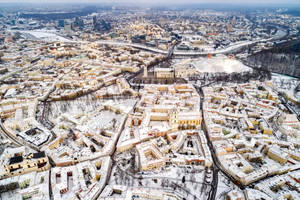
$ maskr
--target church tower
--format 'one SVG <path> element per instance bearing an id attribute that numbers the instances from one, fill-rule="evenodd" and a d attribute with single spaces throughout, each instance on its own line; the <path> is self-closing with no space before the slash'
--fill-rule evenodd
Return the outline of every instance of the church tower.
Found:
<path id="1" fill-rule="evenodd" d="M 144 77 L 148 77 L 148 75 L 147 66 L 144 66 Z"/>

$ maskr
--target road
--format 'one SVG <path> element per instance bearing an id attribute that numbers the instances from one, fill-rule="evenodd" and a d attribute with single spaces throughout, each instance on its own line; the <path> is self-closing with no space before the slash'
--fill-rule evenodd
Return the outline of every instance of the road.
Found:
<path id="1" fill-rule="evenodd" d="M 242 48 L 246 46 L 254 44 L 260 42 L 269 41 L 265 39 L 261 39 L 261 40 L 250 41 L 242 42 L 235 44 L 232 45 L 224 49 L 207 52 L 197 52 L 193 51 L 187 52 L 175 51 L 174 49 L 175 45 L 172 45 L 172 47 L 170 47 L 168 51 L 146 46 L 141 44 L 126 42 L 119 41 L 103 40 L 95 42 L 96 43 L 102 45 L 126 46 L 128 46 L 139 49 L 165 55 L 169 55 L 171 49 L 172 55 L 177 56 L 204 56 L 210 54 L 227 54 Z M 66 41 L 63 43 L 67 44 L 82 43 L 82 44 L 86 43 L 90 43 L 92 42 L 82 41 Z M 268 39 L 272 41 L 273 38 Z"/>
<path id="2" fill-rule="evenodd" d="M 300 113 L 299 115 L 292 106 L 290 106 L 288 102 L 291 102 L 285 97 L 287 96 L 280 94 L 282 93 L 277 93 L 279 97 L 281 97 L 281 99 L 280 99 L 282 104 L 288 109 L 290 113 L 296 114 L 298 120 L 300 121 Z"/>
<path id="3" fill-rule="evenodd" d="M 175 47 L 175 45 L 171 45 L 173 46 L 167 51 L 162 50 L 155 48 L 148 47 L 144 45 L 137 44 L 131 43 L 122 42 L 106 41 L 99 41 L 96 43 L 101 44 L 113 45 L 122 46 L 130 46 L 139 49 L 162 54 L 170 56 L 170 55 L 179 56 L 202 56 L 210 54 L 226 54 L 252 44 L 263 41 L 264 40 L 259 40 L 257 41 L 249 41 L 236 44 L 233 45 L 228 47 L 225 49 L 208 52 L 188 52 L 174 51 Z M 172 52 L 172 54 L 169 53 Z"/>
<path id="4" fill-rule="evenodd" d="M 17 146 L 24 146 L 24 144 L 23 144 L 18 141 L 8 133 L 2 122 L 2 120 L 0 120 L 0 127 L 1 131 L 5 137 L 9 139 L 11 142 Z"/>
<path id="5" fill-rule="evenodd" d="M 208 136 L 208 134 L 205 127 L 203 121 L 202 123 L 202 129 L 204 132 L 205 133 L 209 148 L 210 149 L 213 160 L 213 164 L 214 163 L 212 168 L 213 172 L 213 180 L 211 184 L 211 190 L 209 194 L 209 200 L 215 200 L 218 186 L 218 175 L 219 169 L 216 163 L 218 161 L 215 155 L 215 152 L 213 151 L 212 144 Z M 204 96 L 202 89 L 198 87 L 194 87 L 196 88 L 198 93 L 200 96 L 200 106 L 201 110 L 203 108 Z M 203 115 L 203 111 L 202 114 L 202 118 L 204 118 Z M 212 84 L 211 82 L 210 84 Z"/>
<path id="6" fill-rule="evenodd" d="M 174 47 L 175 45 L 170 48 L 168 51 L 155 48 L 140 44 L 121 41 L 103 40 L 101 40 L 94 43 L 103 44 L 121 46 L 131 46 L 131 47 L 156 53 L 165 54 L 163 55 L 168 55 L 170 51 L 169 51 L 171 48 L 174 55 L 175 56 L 204 56 L 210 54 L 226 54 L 231 53 L 244 47 L 250 45 L 252 45 L 259 42 L 265 42 L 269 41 L 276 40 L 287 37 L 290 34 L 288 33 L 283 36 L 279 38 L 274 37 L 267 39 L 260 39 L 252 41 L 244 41 L 234 44 L 233 44 L 228 47 L 224 49 L 207 52 L 197 52 L 193 51 L 189 52 L 174 51 Z M 65 40 L 61 42 L 63 42 L 67 44 L 82 43 L 90 43 L 92 42 L 84 41 L 79 41 Z M 43 38 L 36 38 L 38 39 L 31 38 L 31 40 L 39 40 L 37 41 L 43 40 L 47 41 L 47 37 Z M 52 32 L 50 33 L 52 34 L 58 35 L 58 33 Z M 41 31 L 39 32 L 42 34 L 45 32 Z M 48 31 L 44 33 L 49 34 Z M 26 33 L 28 32 L 24 31 L 22 32 Z M 255 26 L 255 23 L 252 25 Z"/>
<path id="7" fill-rule="evenodd" d="M 147 71 L 148 70 L 153 67 L 172 58 L 176 44 L 175 44 L 173 45 L 172 45 L 166 53 L 162 60 L 156 62 L 149 66 L 148 67 Z M 144 69 L 142 67 L 138 72 L 134 73 L 128 77 L 126 78 L 131 87 L 135 85 L 130 81 L 137 76 L 141 73 L 142 73 Z"/>
<path id="8" fill-rule="evenodd" d="M 211 200 L 215 200 L 218 186 L 218 173 L 221 172 L 230 180 L 240 188 L 243 189 L 244 187 L 239 184 L 238 183 L 234 178 L 225 171 L 223 169 L 221 166 L 222 166 L 219 161 L 219 160 L 216 155 L 213 145 L 208 134 L 208 132 L 204 124 L 204 123 L 201 124 L 202 128 L 202 129 L 205 134 L 209 148 L 210 149 L 213 160 L 213 176 L 212 189 L 210 193 L 209 198 Z M 203 106 L 204 96 L 202 89 L 202 87 L 204 87 L 212 84 L 216 82 L 212 82 L 212 83 L 207 84 L 204 86 L 199 87 L 195 86 L 196 89 L 199 94 L 201 99 L 200 103 L 200 107 L 202 110 Z M 204 120 L 203 111 L 202 113 L 202 117 Z"/>
<path id="9" fill-rule="evenodd" d="M 122 46 L 129 46 L 135 48 L 152 52 L 157 53 L 163 54 L 166 55 L 168 54 L 168 51 L 161 50 L 156 48 L 154 48 L 139 44 L 126 42 L 117 41 L 105 40 L 101 40 L 93 43 L 96 43 L 101 45 L 105 45 Z M 92 42 L 82 41 L 67 41 L 69 42 L 63 42 L 66 44 L 83 43 L 82 44 L 88 43 L 92 43 Z"/>
<path id="10" fill-rule="evenodd" d="M 14 137 L 10 135 L 4 126 L 2 122 L 2 119 L 0 119 L 0 131 L 1 129 L 0 133 L 1 132 L 9 139 L 17 146 L 19 147 L 20 146 L 26 146 L 30 149 L 32 149 L 36 151 L 38 151 L 40 150 L 36 147 L 32 145 L 27 142 L 22 140 L 21 138 L 20 141 Z"/>
<path id="11" fill-rule="evenodd" d="M 247 46 L 255 44 L 261 42 L 265 42 L 274 40 L 274 38 L 270 38 L 268 39 L 262 39 L 251 41 L 240 42 L 229 46 L 227 48 L 208 52 L 199 52 L 191 51 L 189 52 L 175 51 L 175 46 L 177 45 L 172 45 L 172 47 L 170 47 L 168 51 L 161 50 L 156 48 L 149 47 L 144 45 L 131 43 L 126 42 L 106 41 L 97 41 L 98 44 L 116 45 L 119 46 L 130 46 L 139 49 L 162 54 L 166 55 L 170 55 L 170 52 L 172 52 L 171 56 L 172 55 L 177 56 L 205 56 L 209 54 L 228 54 Z M 71 43 L 74 42 L 73 40 Z M 75 41 L 78 42 L 80 41 Z"/>
<path id="12" fill-rule="evenodd" d="M 135 48 L 165 55 L 164 60 L 171 58 L 173 56 L 198 56 L 210 54 L 226 54 L 244 47 L 258 42 L 264 41 L 266 40 L 260 40 L 258 41 L 252 41 L 244 42 L 230 46 L 228 48 L 220 50 L 209 52 L 184 52 L 174 51 L 175 45 L 171 46 L 168 51 L 161 50 L 156 48 L 152 48 L 144 45 L 123 42 L 109 41 L 99 41 L 95 43 L 102 44 L 121 46 L 129 46 Z M 218 174 L 221 170 L 234 184 L 237 181 L 234 179 L 223 170 L 215 153 L 212 143 L 210 139 L 204 123 L 202 123 L 202 129 L 205 134 L 207 139 L 208 145 L 210 149 L 214 164 L 212 168 L 213 172 L 213 179 L 212 184 L 206 184 L 212 187 L 211 188 L 208 199 L 211 200 L 215 200 L 218 186 Z M 24 145 L 11 136 L 0 121 L 0 127 L 3 134 L 17 145 L 22 146 Z M 5 76 L 0 77 L 0 81 L 3 81 L 9 77 L 24 70 L 17 70 L 8 74 Z M 200 103 L 201 109 L 203 104 L 203 93 L 200 87 L 198 91 L 201 99 Z M 159 179 L 164 179 L 166 178 L 175 181 L 180 182 L 181 178 L 157 177 L 154 178 Z M 126 175 L 130 176 L 134 179 L 140 178 L 124 171 L 123 171 Z M 175 183 L 177 188 L 178 187 L 188 193 L 188 190 Z M 185 181 L 192 182 L 198 184 L 205 184 L 207 183 L 188 180 Z M 74 41 L 65 43 L 87 43 L 89 42 Z M 137 73 L 132 75 L 131 79 L 136 76 L 144 70 L 142 69 Z M 29 69 L 34 66 L 30 66 L 27 68 L 25 70 Z M 46 104 L 44 106 L 45 110 L 47 110 Z M 146 180 L 147 178 L 151 179 L 151 177 L 144 177 Z M 45 113 L 43 111 L 43 117 L 45 117 Z M 49 94 L 44 97 L 47 98 Z M 195 195 L 190 193 L 193 197 Z M 49 93 L 53 90 L 51 89 Z M 197 199 L 199 197 L 194 197 Z M 237 186 L 241 187 L 240 185 Z"/>
<path id="13" fill-rule="evenodd" d="M 202 124 L 202 129 L 204 132 L 206 136 L 208 145 L 210 149 L 214 164 L 214 169 L 213 167 L 214 172 L 213 181 L 214 182 L 218 183 L 218 175 L 215 176 L 216 172 L 220 172 L 219 171 L 223 172 L 224 175 L 235 184 L 240 188 L 243 189 L 244 187 L 237 182 L 234 178 L 225 171 L 223 169 L 221 166 L 222 166 L 220 163 L 218 158 L 217 157 L 211 141 L 209 137 L 208 133 L 204 124 L 203 122 Z M 211 200 L 214 200 L 216 195 L 217 189 L 217 185 L 214 187 L 215 191 L 213 191 L 213 193 L 211 197 Z"/>
<path id="14" fill-rule="evenodd" d="M 243 190 L 246 187 L 242 185 L 229 174 L 224 170 L 223 170 L 222 166 L 217 157 L 212 143 L 208 134 L 208 132 L 203 122 L 202 124 L 202 129 L 204 132 L 206 136 L 207 142 L 210 149 L 214 164 L 213 167 L 213 183 L 215 183 L 216 184 L 212 184 L 213 188 L 213 190 L 210 196 L 210 199 L 213 200 L 215 199 L 218 185 L 218 175 L 216 175 L 219 171 L 223 173 L 228 179 L 238 187 Z M 195 86 L 200 96 L 201 100 L 200 106 L 202 109 L 203 105 L 203 101 L 204 97 L 202 89 L 203 86 L 199 87 Z M 296 112 L 290 108 L 287 103 L 284 102 L 284 99 L 282 102 L 290 111 L 291 112 Z M 257 180 L 256 182 L 264 180 L 274 176 L 275 175 L 273 175 Z M 202 113 L 202 117 L 204 120 L 203 111 Z M 282 95 L 281 97 L 285 99 Z M 298 119 L 300 120 L 299 117 L 298 115 Z M 254 183 L 251 184 L 255 184 L 255 181 Z M 278 94 L 279 96 L 281 95 L 279 94 Z M 208 84 L 209 85 L 212 83 Z"/>

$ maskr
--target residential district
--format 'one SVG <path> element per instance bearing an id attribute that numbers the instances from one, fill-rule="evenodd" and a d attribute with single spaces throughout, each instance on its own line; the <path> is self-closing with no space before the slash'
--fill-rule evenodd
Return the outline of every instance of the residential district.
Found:
<path id="1" fill-rule="evenodd" d="M 300 17 L 290 15 L 286 9 L 254 10 L 245 13 L 230 11 L 216 11 L 209 9 L 179 9 L 112 7 L 83 8 L 74 6 L 57 8 L 42 7 L 39 12 L 26 6 L 13 8 L 0 9 L 0 144 L 0 200 L 7 200 L 127 200 L 131 199 L 180 200 L 224 199 L 231 200 L 295 200 L 300 199 L 300 74 L 295 63 L 295 74 L 289 76 L 246 65 L 248 56 L 286 44 L 293 44 L 300 39 L 299 29 Z"/>

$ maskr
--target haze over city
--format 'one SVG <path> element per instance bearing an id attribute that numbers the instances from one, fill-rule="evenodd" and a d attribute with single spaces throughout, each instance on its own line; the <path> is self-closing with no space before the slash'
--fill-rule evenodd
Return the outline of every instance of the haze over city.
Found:
<path id="1" fill-rule="evenodd" d="M 300 4 L 298 0 L 251 0 L 247 1 L 233 0 L 213 0 L 209 1 L 205 0 L 187 0 L 183 2 L 184 1 L 176 0 L 166 0 L 162 1 L 156 0 L 148 1 L 150 0 L 114 0 L 110 1 L 106 0 L 85 0 L 84 2 L 76 0 L 51 0 L 53 1 L 45 0 L 0 0 L 0 4 L 1 2 L 10 3 L 14 2 L 31 3 L 110 3 L 112 4 L 117 3 L 128 4 L 126 3 L 143 4 L 200 4 L 204 3 L 209 4 L 217 3 L 228 4 L 237 4 L 241 5 L 246 4 L 280 4 L 284 5 L 291 4 Z"/>

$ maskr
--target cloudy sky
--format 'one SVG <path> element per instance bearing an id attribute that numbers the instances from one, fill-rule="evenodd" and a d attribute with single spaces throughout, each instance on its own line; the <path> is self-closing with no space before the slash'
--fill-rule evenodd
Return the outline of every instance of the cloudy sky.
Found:
<path id="1" fill-rule="evenodd" d="M 110 3 L 132 3 L 153 4 L 173 4 L 173 3 L 177 4 L 198 3 L 222 3 L 247 4 L 299 4 L 300 6 L 300 0 L 0 0 L 0 3 L 22 2 L 25 3 L 58 3 L 56 2 L 70 3 L 74 2 L 79 3 L 103 3 L 101 2 Z"/>

